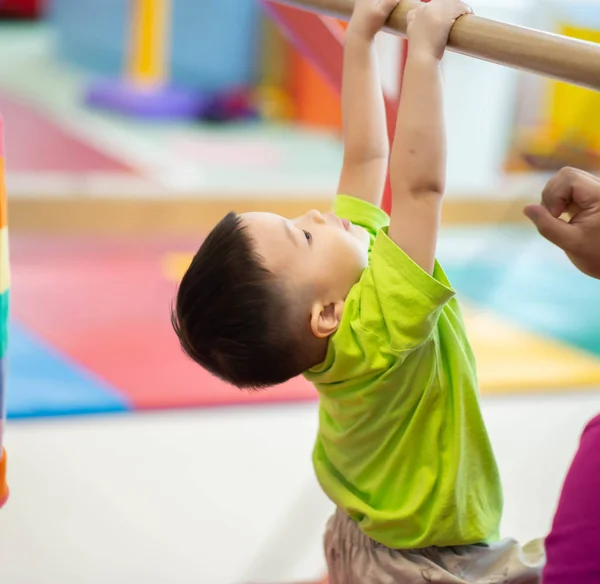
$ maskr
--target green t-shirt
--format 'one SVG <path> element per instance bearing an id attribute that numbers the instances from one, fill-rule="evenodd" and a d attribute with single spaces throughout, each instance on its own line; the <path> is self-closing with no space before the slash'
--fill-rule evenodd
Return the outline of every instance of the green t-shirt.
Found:
<path id="1" fill-rule="evenodd" d="M 347 297 L 340 327 L 330 340 L 325 362 L 305 374 L 318 390 L 320 398 L 319 430 L 313 460 L 318 480 L 330 499 L 356 521 L 367 536 L 391 548 L 402 549 L 481 543 L 497 539 L 503 503 L 498 470 L 478 402 L 476 366 L 457 301 L 442 268 L 437 263 L 432 277 L 412 261 L 386 234 L 390 219 L 383 211 L 363 201 L 340 195 L 335 199 L 335 213 L 366 229 L 372 235 L 369 265 Z"/>

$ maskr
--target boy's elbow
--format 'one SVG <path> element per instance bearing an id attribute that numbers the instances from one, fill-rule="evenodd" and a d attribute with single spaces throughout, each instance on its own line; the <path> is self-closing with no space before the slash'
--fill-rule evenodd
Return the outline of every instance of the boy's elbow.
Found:
<path id="1" fill-rule="evenodd" d="M 395 172 L 390 172 L 390 178 L 392 193 L 402 194 L 402 196 L 410 196 L 416 198 L 429 197 L 442 197 L 445 191 L 446 184 L 444 180 L 437 179 L 426 174 L 422 175 L 416 175 L 405 173 L 399 177 Z"/>
<path id="2" fill-rule="evenodd" d="M 423 181 L 418 183 L 417 183 L 411 188 L 410 193 L 415 197 L 421 197 L 425 196 L 430 197 L 443 197 L 445 190 L 445 184 L 441 182 L 429 181 Z"/>
<path id="3" fill-rule="evenodd" d="M 345 165 L 352 166 L 379 165 L 385 166 L 387 168 L 390 154 L 389 149 L 383 146 L 379 148 L 365 149 L 362 144 L 361 144 L 354 148 L 346 146 L 344 150 L 344 155 L 343 160 Z"/>

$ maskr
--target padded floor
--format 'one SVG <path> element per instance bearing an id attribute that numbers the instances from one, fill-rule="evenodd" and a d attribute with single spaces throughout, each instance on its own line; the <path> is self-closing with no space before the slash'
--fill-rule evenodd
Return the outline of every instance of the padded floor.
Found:
<path id="1" fill-rule="evenodd" d="M 167 250 L 178 246 L 173 243 L 76 240 L 53 241 L 14 237 L 12 243 L 14 340 L 9 349 L 10 390 L 8 400 L 8 412 L 10 417 L 130 409 L 150 409 L 313 399 L 313 390 L 302 380 L 295 380 L 284 386 L 271 391 L 252 394 L 230 388 L 185 359 L 171 330 L 169 316 L 170 305 L 175 291 L 175 283 L 163 275 L 162 259 Z"/>
<path id="2" fill-rule="evenodd" d="M 142 241 L 16 237 L 12 241 L 13 293 L 13 324 L 9 361 L 10 387 L 8 406 L 10 417 L 224 405 L 307 400 L 314 399 L 314 390 L 300 378 L 274 390 L 253 394 L 232 389 L 184 359 L 169 325 L 169 311 L 178 278 L 196 244 L 190 241 Z M 600 385 L 600 317 L 594 300 L 600 296 L 600 283 L 581 276 L 560 253 L 526 229 L 457 229 L 443 233 L 439 256 L 463 300 L 472 341 L 478 360 L 482 393 L 499 394 L 570 388 L 578 390 Z"/>
<path id="3" fill-rule="evenodd" d="M 8 165 L 10 173 L 44 172 L 78 174 L 83 173 L 119 173 L 130 174 L 134 172 L 122 162 L 95 148 L 89 141 L 80 139 L 54 122 L 40 110 L 6 93 L 0 93 L 0 109 L 5 125 L 5 140 L 8 145 Z"/>

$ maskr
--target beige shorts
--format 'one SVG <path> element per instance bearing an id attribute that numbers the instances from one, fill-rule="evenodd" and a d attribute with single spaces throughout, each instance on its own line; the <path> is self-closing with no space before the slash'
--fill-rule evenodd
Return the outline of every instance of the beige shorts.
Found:
<path id="1" fill-rule="evenodd" d="M 492 545 L 473 545 L 441 548 L 433 547 L 411 550 L 398 550 L 390 549 L 372 540 L 359 529 L 358 525 L 339 509 L 329 521 L 325 536 L 325 550 L 329 573 L 329 584 L 398 584 L 427 583 L 450 584 L 538 584 L 541 580 L 541 574 L 545 559 L 543 540 L 537 540 L 523 547 L 513 540 L 504 540 Z"/>

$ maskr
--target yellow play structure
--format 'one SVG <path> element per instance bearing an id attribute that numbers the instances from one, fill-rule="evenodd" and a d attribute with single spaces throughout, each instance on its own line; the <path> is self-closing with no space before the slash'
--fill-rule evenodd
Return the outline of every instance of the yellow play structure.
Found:
<path id="1" fill-rule="evenodd" d="M 518 131 L 515 151 L 509 163 L 510 170 L 556 170 L 566 165 L 575 166 L 591 171 L 600 170 L 600 94 L 592 90 L 559 81 L 547 81 L 544 97 L 542 123 L 535 127 Z M 600 44 L 600 30 L 595 28 L 587 28 L 564 22 L 559 24 L 558 31 L 560 35 Z"/>

